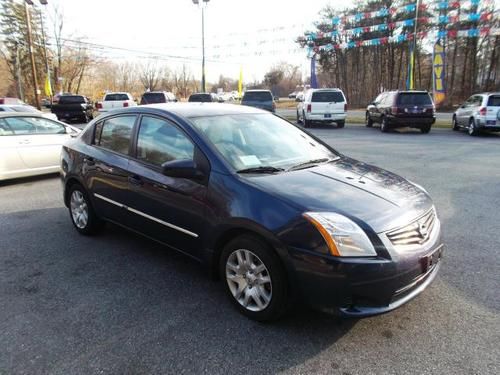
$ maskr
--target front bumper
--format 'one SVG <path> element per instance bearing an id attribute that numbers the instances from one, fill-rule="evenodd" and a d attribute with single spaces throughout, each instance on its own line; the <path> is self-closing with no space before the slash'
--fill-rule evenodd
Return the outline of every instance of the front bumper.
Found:
<path id="1" fill-rule="evenodd" d="M 289 250 L 294 276 L 292 282 L 300 294 L 300 298 L 313 307 L 324 310 L 334 309 L 344 316 L 355 317 L 362 317 L 380 314 L 394 310 L 417 296 L 431 284 L 439 270 L 444 249 L 439 239 L 432 247 L 424 252 L 416 252 L 410 255 L 406 254 L 403 259 L 387 259 L 379 257 L 373 258 L 340 258 L 319 255 L 309 251 L 294 248 Z M 427 259 L 432 253 L 434 261 L 432 266 L 424 266 L 422 260 Z"/>

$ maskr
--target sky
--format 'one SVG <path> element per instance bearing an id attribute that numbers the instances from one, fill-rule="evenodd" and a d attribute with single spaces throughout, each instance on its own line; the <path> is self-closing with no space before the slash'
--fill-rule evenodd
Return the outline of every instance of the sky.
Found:
<path id="1" fill-rule="evenodd" d="M 53 6 L 59 6 L 64 15 L 64 37 L 71 39 L 85 36 L 85 41 L 102 45 L 122 48 L 127 50 L 93 47 L 93 53 L 117 61 L 143 61 L 149 59 L 156 53 L 161 61 L 175 71 L 185 64 L 196 78 L 201 78 L 201 9 L 190 0 L 49 0 L 49 15 Z M 342 8 L 350 4 L 352 0 L 309 0 L 305 1 L 285 0 L 210 0 L 205 7 L 206 72 L 208 81 L 215 82 L 222 75 L 237 79 L 241 68 L 245 82 L 259 81 L 272 65 L 282 61 L 301 66 L 306 75 L 308 63 L 305 50 L 299 48 L 292 40 L 312 27 L 313 22 L 319 19 L 319 13 L 327 4 Z"/>

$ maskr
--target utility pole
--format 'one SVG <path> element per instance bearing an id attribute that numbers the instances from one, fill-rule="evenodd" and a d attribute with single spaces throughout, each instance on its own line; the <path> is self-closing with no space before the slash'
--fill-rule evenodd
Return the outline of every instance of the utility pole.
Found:
<path id="1" fill-rule="evenodd" d="M 412 59 L 411 67 L 411 71 L 410 90 L 413 90 L 415 87 L 415 70 L 416 66 L 415 61 L 417 45 L 417 34 L 418 22 L 419 14 L 420 0 L 416 0 L 415 20 L 414 24 L 413 45 L 413 52 L 411 57 Z"/>
<path id="2" fill-rule="evenodd" d="M 46 69 L 47 79 L 49 83 L 50 88 L 51 86 L 51 79 L 50 70 L 47 51 L 46 43 L 46 39 L 44 30 L 43 17 L 42 10 L 40 9 L 41 30 L 42 34 L 42 38 L 44 50 L 44 54 Z M 50 96 L 50 105 L 54 104 L 53 103 L 53 96 L 51 91 Z M 47 1 L 40 0 L 41 5 L 47 5 Z M 45 84 L 44 87 L 46 87 Z"/>
<path id="3" fill-rule="evenodd" d="M 16 70 L 17 74 L 18 92 L 19 97 L 23 102 L 24 100 L 24 96 L 22 86 L 22 78 L 20 62 L 20 52 L 19 54 L 20 45 L 18 42 L 16 45 Z"/>
<path id="4" fill-rule="evenodd" d="M 30 13 L 28 7 L 28 2 L 25 2 L 25 10 L 27 27 L 28 39 L 28 45 L 31 63 L 32 77 L 33 77 L 34 93 L 36 107 L 41 110 L 40 102 L 39 98 L 38 89 L 38 80 L 37 76 L 34 56 L 33 49 L 32 33 L 31 24 L 31 18 Z"/>
<path id="5" fill-rule="evenodd" d="M 201 87 L 201 91 L 206 93 L 205 65 L 205 39 L 204 30 L 205 26 L 204 13 L 204 9 L 207 4 L 210 0 L 192 0 L 195 5 L 199 5 L 201 7 L 202 19 L 202 70 Z"/>

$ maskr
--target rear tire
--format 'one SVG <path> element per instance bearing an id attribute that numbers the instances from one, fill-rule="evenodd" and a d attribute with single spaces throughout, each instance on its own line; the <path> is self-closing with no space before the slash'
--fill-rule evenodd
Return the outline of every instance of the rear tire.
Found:
<path id="1" fill-rule="evenodd" d="M 476 129 L 475 121 L 472 117 L 469 121 L 468 134 L 471 136 L 477 136 L 479 132 L 477 128 Z"/>
<path id="2" fill-rule="evenodd" d="M 337 123 L 337 127 L 340 128 L 344 128 L 345 126 L 345 121 L 338 121 Z"/>
<path id="3" fill-rule="evenodd" d="M 305 128 L 310 128 L 311 126 L 311 121 L 306 119 L 305 113 L 303 113 L 303 123 Z"/>
<path id="4" fill-rule="evenodd" d="M 297 124 L 302 124 L 302 119 L 301 121 L 300 116 L 298 110 L 297 111 L 296 115 L 297 119 Z"/>
<path id="5" fill-rule="evenodd" d="M 254 320 L 261 321 L 267 321 L 274 320 L 282 316 L 287 310 L 289 305 L 287 277 L 278 256 L 271 247 L 258 237 L 251 235 L 242 235 L 229 242 L 224 248 L 221 255 L 219 267 L 220 275 L 223 281 L 226 292 L 231 301 L 242 314 Z"/>
<path id="6" fill-rule="evenodd" d="M 368 112 L 366 114 L 366 119 L 365 123 L 366 127 L 373 127 L 373 121 L 370 116 Z"/>
<path id="7" fill-rule="evenodd" d="M 430 125 L 425 125 L 420 128 L 421 133 L 426 134 L 428 134 L 430 131 L 432 126 Z"/>
<path id="8" fill-rule="evenodd" d="M 453 131 L 457 131 L 459 130 L 459 126 L 456 119 L 456 118 L 455 114 L 452 119 L 452 129 Z"/>
<path id="9" fill-rule="evenodd" d="M 104 226 L 104 222 L 96 215 L 91 202 L 85 189 L 79 184 L 75 184 L 70 187 L 69 194 L 69 211 L 72 222 L 76 230 L 83 235 L 91 235 L 97 233 Z"/>
<path id="10" fill-rule="evenodd" d="M 387 117 L 384 116 L 382 119 L 381 125 L 380 130 L 381 128 L 381 132 L 386 133 L 390 131 L 390 128 L 388 122 Z"/>

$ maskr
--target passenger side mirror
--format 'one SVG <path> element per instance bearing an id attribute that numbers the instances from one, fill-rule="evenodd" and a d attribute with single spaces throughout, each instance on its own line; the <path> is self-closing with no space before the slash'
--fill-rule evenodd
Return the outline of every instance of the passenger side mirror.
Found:
<path id="1" fill-rule="evenodd" d="M 161 166 L 162 172 L 165 176 L 172 177 L 191 179 L 196 179 L 194 180 L 202 179 L 204 176 L 203 172 L 199 169 L 194 161 L 190 159 L 182 159 L 178 160 L 175 160 L 163 163 Z"/>

